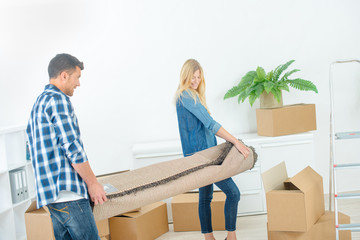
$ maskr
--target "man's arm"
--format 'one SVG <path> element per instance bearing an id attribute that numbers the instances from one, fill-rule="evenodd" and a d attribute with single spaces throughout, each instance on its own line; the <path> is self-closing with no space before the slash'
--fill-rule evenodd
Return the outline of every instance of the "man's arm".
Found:
<path id="1" fill-rule="evenodd" d="M 107 200 L 103 186 L 98 182 L 90 166 L 88 161 L 85 161 L 87 162 L 76 164 L 72 164 L 73 167 L 86 183 L 87 185 L 89 194 L 91 199 L 94 203 L 95 205 L 100 204 L 101 204 Z"/>
<path id="2" fill-rule="evenodd" d="M 87 185 L 89 194 L 91 199 L 96 205 L 100 203 L 101 204 L 105 201 L 107 201 L 103 186 L 98 182 L 91 168 L 84 150 L 82 142 L 80 138 L 80 132 L 78 128 L 77 122 L 74 118 L 74 114 L 72 111 L 72 107 L 70 103 L 66 99 L 61 98 L 57 99 L 52 99 L 48 108 L 47 112 L 51 119 L 55 129 L 56 134 L 59 139 L 60 144 L 63 151 L 68 159 L 75 170 L 81 177 Z"/>

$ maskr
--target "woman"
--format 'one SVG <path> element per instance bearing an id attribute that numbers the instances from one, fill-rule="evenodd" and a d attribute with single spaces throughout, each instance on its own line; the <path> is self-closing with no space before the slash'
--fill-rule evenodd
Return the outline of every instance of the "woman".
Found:
<path id="1" fill-rule="evenodd" d="M 184 64 L 181 70 L 180 81 L 176 94 L 176 107 L 178 119 L 178 123 L 182 147 L 184 156 L 189 156 L 197 152 L 217 145 L 215 135 L 220 137 L 232 143 L 246 158 L 249 153 L 249 149 L 243 144 L 229 133 L 218 123 L 211 117 L 205 99 L 205 83 L 203 70 L 199 63 L 193 59 L 189 59 Z M 233 180 L 229 178 L 222 181 L 215 183 L 227 196 L 225 204 L 225 226 L 228 231 L 226 240 L 232 240 L 236 239 L 236 227 L 237 209 L 240 198 L 240 192 Z M 211 217 L 211 210 L 210 205 L 213 193 L 213 184 L 199 188 L 199 215 L 201 227 L 201 232 L 203 233 L 206 240 L 215 240 L 212 230 Z"/>

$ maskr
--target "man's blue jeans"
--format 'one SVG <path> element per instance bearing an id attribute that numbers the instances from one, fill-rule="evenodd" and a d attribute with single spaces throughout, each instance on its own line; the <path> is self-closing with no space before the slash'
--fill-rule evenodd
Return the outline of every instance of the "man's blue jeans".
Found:
<path id="1" fill-rule="evenodd" d="M 225 227 L 227 231 L 235 231 L 236 229 L 237 211 L 238 207 L 238 203 L 240 199 L 240 192 L 235 182 L 231 179 L 233 178 L 229 178 L 216 183 L 214 184 L 219 187 L 226 195 L 225 208 L 224 207 L 225 221 Z M 210 233 L 213 231 L 212 226 L 211 213 L 211 209 L 210 205 L 213 197 L 213 184 L 200 188 L 199 189 L 199 215 L 201 227 L 201 232 L 205 234 L 206 233 Z"/>
<path id="2" fill-rule="evenodd" d="M 77 240 L 100 240 L 97 228 L 88 199 L 81 199 L 75 201 L 56 203 L 49 204 L 48 206 L 53 224 L 54 233 L 56 240 L 66 240 L 70 239 Z"/>

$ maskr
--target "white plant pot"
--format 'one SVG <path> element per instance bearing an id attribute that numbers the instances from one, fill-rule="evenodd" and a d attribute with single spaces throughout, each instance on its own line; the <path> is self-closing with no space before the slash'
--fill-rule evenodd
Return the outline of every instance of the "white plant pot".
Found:
<path id="1" fill-rule="evenodd" d="M 281 107 L 283 106 L 282 93 L 280 94 L 281 98 L 280 102 L 279 103 L 271 92 L 267 94 L 265 90 L 260 96 L 260 108 L 276 108 Z"/>

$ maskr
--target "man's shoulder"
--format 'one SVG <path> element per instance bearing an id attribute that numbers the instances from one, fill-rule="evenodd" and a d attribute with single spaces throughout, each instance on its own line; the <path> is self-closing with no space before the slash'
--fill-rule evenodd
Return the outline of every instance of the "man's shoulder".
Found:
<path id="1" fill-rule="evenodd" d="M 61 103 L 62 104 L 67 104 L 69 103 L 69 99 L 67 98 L 62 94 L 55 91 L 47 90 L 45 90 L 40 96 L 40 98 L 44 98 L 45 100 L 50 102 L 52 101 L 57 104 Z"/>
<path id="2" fill-rule="evenodd" d="M 54 111 L 59 112 L 57 111 L 62 111 L 65 109 L 71 109 L 70 105 L 71 105 L 67 98 L 62 95 L 55 92 L 45 90 L 45 91 L 40 94 L 34 106 L 34 109 L 38 109 L 39 110 L 48 112 L 49 110 L 50 112 Z"/>

